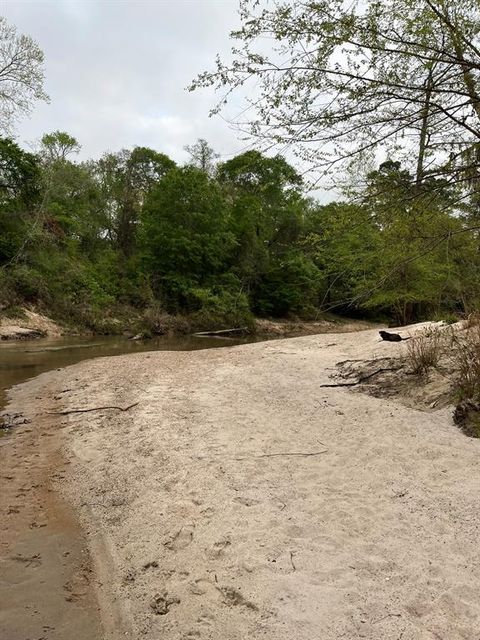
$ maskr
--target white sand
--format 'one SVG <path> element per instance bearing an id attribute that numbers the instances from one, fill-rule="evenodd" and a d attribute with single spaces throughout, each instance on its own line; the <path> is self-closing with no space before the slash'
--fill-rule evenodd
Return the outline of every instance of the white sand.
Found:
<path id="1" fill-rule="evenodd" d="M 452 423 L 450 410 L 427 413 L 343 389 L 322 389 L 337 361 L 396 355 L 404 345 L 380 342 L 376 330 L 358 333 L 314 336 L 201 352 L 160 352 L 101 359 L 76 365 L 60 373 L 63 409 L 140 403 L 124 414 L 110 409 L 56 419 L 64 428 L 66 453 L 71 462 L 64 491 L 80 511 L 97 565 L 107 638 L 144 638 L 148 640 L 327 640 L 367 638 L 373 640 L 480 640 L 480 547 L 479 543 L 480 441 L 467 438 Z"/>

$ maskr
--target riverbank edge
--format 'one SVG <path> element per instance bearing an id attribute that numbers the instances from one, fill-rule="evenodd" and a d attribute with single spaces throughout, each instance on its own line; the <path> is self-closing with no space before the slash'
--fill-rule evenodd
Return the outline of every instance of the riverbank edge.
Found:
<path id="1" fill-rule="evenodd" d="M 5 412 L 20 416 L 19 424 L 1 442 L 3 489 L 0 493 L 0 512 L 8 515 L 1 529 L 1 561 L 4 568 L 13 562 L 16 579 L 24 565 L 36 571 L 10 584 L 6 578 L 0 587 L 3 613 L 0 619 L 0 636 L 15 640 L 37 636 L 41 629 L 49 640 L 64 640 L 76 628 L 76 640 L 117 638 L 119 629 L 127 629 L 127 622 L 115 606 L 115 598 L 109 590 L 109 577 L 112 556 L 102 535 L 92 536 L 86 531 L 80 509 L 69 500 L 65 487 L 68 482 L 68 469 L 72 455 L 68 453 L 68 423 L 54 418 L 51 414 L 64 410 L 61 394 L 65 371 L 72 366 L 47 372 L 9 389 Z"/>
<path id="2" fill-rule="evenodd" d="M 79 326 L 69 326 L 33 309 L 22 308 L 10 315 L 0 314 L 0 341 L 29 340 L 48 337 L 73 336 L 123 335 L 132 338 L 146 340 L 156 336 L 168 335 L 172 336 L 193 334 L 199 332 L 234 329 L 239 328 L 220 322 L 212 321 L 211 323 L 199 322 L 193 318 L 185 315 L 174 316 L 164 313 L 146 318 L 134 318 L 133 323 L 115 319 L 104 329 L 97 330 Z M 243 327 L 245 332 L 260 338 L 281 337 L 287 338 L 320 333 L 340 333 L 374 328 L 379 324 L 366 320 L 350 319 L 328 314 L 316 320 L 305 320 L 297 317 L 285 318 L 254 318 Z"/>

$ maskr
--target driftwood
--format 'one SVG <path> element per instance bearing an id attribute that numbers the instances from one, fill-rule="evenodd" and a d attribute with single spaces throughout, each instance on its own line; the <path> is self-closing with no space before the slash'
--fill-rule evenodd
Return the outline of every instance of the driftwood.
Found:
<path id="1" fill-rule="evenodd" d="M 91 348 L 108 344 L 105 342 L 96 343 L 78 344 L 55 346 L 42 348 L 30 349 L 25 349 L 24 352 L 26 353 L 30 353 L 53 352 L 74 349 Z"/>
<path id="2" fill-rule="evenodd" d="M 61 411 L 47 412 L 48 414 L 57 415 L 66 415 L 76 413 L 83 413 L 101 410 L 109 409 L 113 409 L 125 412 L 139 404 L 139 402 L 136 402 L 126 407 L 114 406 L 108 405 L 110 406 L 105 406 L 95 407 L 87 409 L 76 409 Z"/>
<path id="3" fill-rule="evenodd" d="M 321 451 L 315 452 L 305 452 L 307 453 L 299 452 L 292 452 L 278 453 L 264 454 L 254 455 L 242 457 L 235 458 L 235 460 L 240 460 L 238 461 L 254 458 L 262 458 L 282 456 L 295 456 L 304 457 L 317 456 L 327 452 L 327 449 Z"/>
<path id="4" fill-rule="evenodd" d="M 226 335 L 240 333 L 249 333 L 248 327 L 242 327 L 238 328 L 235 328 L 219 330 L 211 331 L 197 332 L 192 335 L 196 336 L 207 336 Z"/>
<path id="5" fill-rule="evenodd" d="M 364 382 L 374 376 L 380 373 L 390 371 L 398 371 L 403 367 L 401 366 L 397 367 L 389 367 L 381 368 L 367 375 L 360 377 L 357 381 L 353 382 L 348 382 L 332 384 L 324 384 L 318 386 L 325 388 L 346 387 L 350 387 L 355 386 Z"/>

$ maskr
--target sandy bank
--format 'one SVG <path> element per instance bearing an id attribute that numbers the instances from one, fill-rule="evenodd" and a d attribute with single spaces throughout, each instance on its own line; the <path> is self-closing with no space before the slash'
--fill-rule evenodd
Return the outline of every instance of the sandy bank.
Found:
<path id="1" fill-rule="evenodd" d="M 62 335 L 62 330 L 55 322 L 43 315 L 27 309 L 22 309 L 23 317 L 14 319 L 6 317 L 0 317 L 0 340 L 22 340 L 31 339 L 48 336 L 55 337 Z"/>
<path id="2" fill-rule="evenodd" d="M 376 330 L 358 333 L 321 335 L 200 352 L 155 352 L 101 359 L 69 367 L 42 391 L 43 410 L 67 410 L 139 404 L 125 412 L 109 409 L 51 417 L 52 429 L 61 428 L 66 466 L 65 477 L 55 485 L 78 511 L 95 560 L 98 592 L 103 608 L 107 638 L 182 640 L 257 640 L 412 639 L 478 640 L 480 624 L 480 559 L 479 544 L 480 442 L 464 437 L 452 423 L 449 409 L 425 413 L 388 401 L 337 389 L 320 388 L 339 361 L 383 357 L 397 353 L 404 345 L 379 342 Z M 19 403 L 27 385 L 13 394 Z"/>

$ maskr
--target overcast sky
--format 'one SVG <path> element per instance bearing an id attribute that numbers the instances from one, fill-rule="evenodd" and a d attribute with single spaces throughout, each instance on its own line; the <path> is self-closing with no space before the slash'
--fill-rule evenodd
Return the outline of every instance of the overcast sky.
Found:
<path id="1" fill-rule="evenodd" d="M 238 25 L 237 0 L 2 0 L 2 13 L 19 31 L 34 38 L 45 53 L 46 90 L 51 99 L 50 104 L 37 103 L 30 118 L 23 119 L 17 127 L 18 141 L 23 144 L 37 140 L 47 131 L 64 130 L 76 137 L 82 146 L 82 158 L 97 157 L 106 150 L 114 151 L 138 145 L 147 146 L 166 153 L 179 162 L 188 158 L 183 147 L 201 137 L 207 139 L 225 159 L 245 148 L 245 144 L 223 119 L 217 116 L 209 119 L 208 112 L 216 100 L 212 90 L 201 90 L 191 93 L 184 89 L 198 73 L 213 66 L 215 55 L 229 53 L 229 32 Z M 230 106 L 232 113 L 241 106 L 237 103 Z"/>

